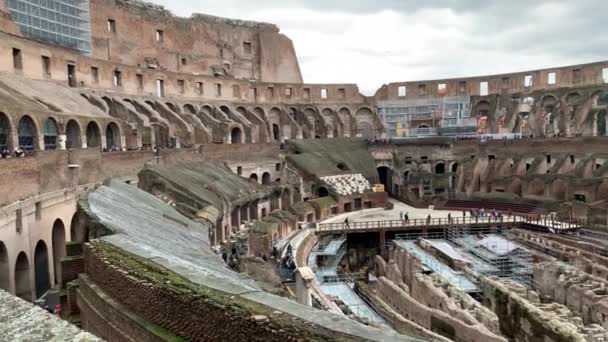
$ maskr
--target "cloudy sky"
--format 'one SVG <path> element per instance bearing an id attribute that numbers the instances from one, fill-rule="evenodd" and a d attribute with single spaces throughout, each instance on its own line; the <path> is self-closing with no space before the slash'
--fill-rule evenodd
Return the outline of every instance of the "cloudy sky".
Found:
<path id="1" fill-rule="evenodd" d="M 371 95 L 383 84 L 389 82 L 458 77 L 517 71 L 588 62 L 608 59 L 608 1 L 603 0 L 330 0 L 151 0 L 181 16 L 188 16 L 193 12 L 275 23 L 294 41 L 305 83 L 358 83 L 363 93 Z"/>

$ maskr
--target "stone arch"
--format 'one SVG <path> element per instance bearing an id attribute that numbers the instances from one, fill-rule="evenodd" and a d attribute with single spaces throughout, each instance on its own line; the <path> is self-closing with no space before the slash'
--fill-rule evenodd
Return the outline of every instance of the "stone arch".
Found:
<path id="1" fill-rule="evenodd" d="M 32 151 L 37 149 L 38 131 L 35 123 L 33 119 L 28 115 L 24 115 L 18 122 L 18 131 L 19 149 L 26 151 Z"/>
<path id="2" fill-rule="evenodd" d="M 87 147 L 89 148 L 96 147 L 100 147 L 101 145 L 101 135 L 99 126 L 95 121 L 91 121 L 87 124 L 86 131 L 86 135 Z"/>
<path id="3" fill-rule="evenodd" d="M 347 136 L 351 136 L 354 129 L 355 130 L 356 129 L 351 111 L 348 107 L 343 107 L 338 111 L 338 115 L 342 122 L 344 126 L 344 130 L 343 135 Z"/>
<path id="4" fill-rule="evenodd" d="M 270 211 L 272 212 L 279 209 L 280 207 L 280 199 L 281 195 L 280 192 L 276 191 L 274 191 L 270 196 Z"/>
<path id="5" fill-rule="evenodd" d="M 72 119 L 73 120 L 69 120 L 66 126 L 66 149 L 81 148 L 82 146 L 81 137 L 81 130 L 80 125 L 77 121 Z"/>
<path id="6" fill-rule="evenodd" d="M 539 196 L 545 195 L 544 194 L 544 189 L 545 185 L 543 180 L 542 179 L 537 177 L 529 181 L 526 185 L 526 193 L 530 195 Z"/>
<path id="7" fill-rule="evenodd" d="M 25 252 L 21 251 L 18 255 L 15 264 L 15 270 L 14 274 L 15 280 L 15 292 L 16 296 L 27 301 L 32 301 L 32 293 L 30 285 L 30 267 L 28 258 Z"/>
<path id="8" fill-rule="evenodd" d="M 65 227 L 63 221 L 57 219 L 54 223 L 52 229 L 52 249 L 54 270 L 54 274 L 55 284 L 59 284 L 61 279 L 61 260 L 66 254 L 66 242 Z"/>
<path id="9" fill-rule="evenodd" d="M 164 148 L 169 147 L 170 135 L 169 129 L 165 124 L 161 123 L 152 123 L 151 126 L 153 127 L 155 139 L 155 144 L 157 147 Z"/>
<path id="10" fill-rule="evenodd" d="M 250 180 L 256 182 L 254 183 L 258 183 L 258 175 L 256 173 L 252 173 L 249 177 Z"/>
<path id="11" fill-rule="evenodd" d="M 293 189 L 292 203 L 298 203 L 302 201 L 302 194 L 300 188 L 296 186 Z"/>
<path id="12" fill-rule="evenodd" d="M 273 107 L 268 113 L 267 117 L 266 119 L 268 124 L 271 128 L 271 132 L 272 140 L 277 141 L 281 141 L 281 137 L 282 133 L 281 126 L 280 127 L 281 122 L 280 117 L 281 119 L 281 112 L 279 108 Z"/>
<path id="13" fill-rule="evenodd" d="M 249 206 L 249 218 L 250 220 L 254 220 L 258 219 L 258 200 L 254 200 L 256 201 L 251 202 Z"/>
<path id="14" fill-rule="evenodd" d="M 516 195 L 521 196 L 522 194 L 522 190 L 523 182 L 518 178 L 514 178 L 509 185 L 508 190 L 508 192 Z"/>
<path id="15" fill-rule="evenodd" d="M 273 140 L 278 141 L 280 140 L 280 129 L 278 125 L 276 124 L 272 124 L 272 132 Z"/>
<path id="16" fill-rule="evenodd" d="M 191 104 L 185 104 L 183 107 L 184 112 L 187 113 L 195 115 L 197 112 L 195 106 Z"/>
<path id="17" fill-rule="evenodd" d="M 481 117 L 485 116 L 488 117 L 490 113 L 491 106 L 489 102 L 485 100 L 483 100 L 476 103 L 474 109 L 474 117 Z"/>
<path id="18" fill-rule="evenodd" d="M 55 119 L 49 117 L 46 120 L 44 126 L 44 133 L 43 131 L 44 139 L 44 150 L 56 150 L 58 147 L 58 138 L 59 132 L 58 125 Z"/>
<path id="19" fill-rule="evenodd" d="M 366 122 L 359 122 L 358 125 L 358 133 L 364 138 L 369 139 L 374 137 L 374 131 L 373 127 L 370 123 Z"/>
<path id="20" fill-rule="evenodd" d="M 121 149 L 121 135 L 119 126 L 115 123 L 111 122 L 107 125 L 106 130 L 106 148 L 109 149 L 113 148 L 113 147 Z"/>
<path id="21" fill-rule="evenodd" d="M 4 150 L 11 150 L 11 146 L 12 126 L 9 118 L 5 113 L 0 112 L 0 152 Z"/>
<path id="22" fill-rule="evenodd" d="M 252 110 L 254 114 L 255 114 L 263 120 L 267 119 L 266 118 L 266 114 L 263 108 L 259 107 L 256 107 Z"/>
<path id="23" fill-rule="evenodd" d="M 375 119 L 373 111 L 367 107 L 363 107 L 358 109 L 355 115 L 357 124 L 357 128 L 358 134 L 367 139 L 373 138 L 376 132 L 374 123 Z"/>
<path id="24" fill-rule="evenodd" d="M 230 132 L 230 143 L 233 144 L 242 144 L 243 142 L 242 132 L 240 128 L 238 127 L 234 127 Z"/>
<path id="25" fill-rule="evenodd" d="M 566 200 L 567 187 L 567 183 L 564 180 L 560 179 L 556 179 L 552 184 L 551 189 L 551 193 L 554 199 L 559 200 Z"/>
<path id="26" fill-rule="evenodd" d="M 8 292 L 10 291 L 10 266 L 8 256 L 8 252 L 5 244 L 0 240 L 0 289 L 4 290 Z"/>
<path id="27" fill-rule="evenodd" d="M 34 264 L 35 282 L 36 298 L 42 297 L 50 288 L 49 261 L 48 249 L 45 242 L 43 240 L 39 240 L 35 247 L 34 256 Z"/>
<path id="28" fill-rule="evenodd" d="M 267 185 L 269 185 L 271 182 L 271 178 L 270 173 L 266 172 L 264 172 L 262 176 L 262 184 Z"/>
<path id="29" fill-rule="evenodd" d="M 70 227 L 70 240 L 73 242 L 79 242 L 81 243 L 88 242 L 88 229 L 85 222 L 81 215 L 77 211 L 73 216 L 71 220 Z"/>
<path id="30" fill-rule="evenodd" d="M 435 174 L 439 175 L 443 175 L 445 172 L 445 164 L 442 162 L 440 162 L 435 165 Z"/>
<path id="31" fill-rule="evenodd" d="M 569 93 L 568 93 L 565 98 L 567 104 L 572 106 L 580 104 L 583 98 L 580 92 L 575 92 L 577 91 Z"/>
<path id="32" fill-rule="evenodd" d="M 282 193 L 281 196 L 281 207 L 284 211 L 285 210 L 291 206 L 291 192 L 289 188 L 285 188 Z"/>
<path id="33" fill-rule="evenodd" d="M 180 108 L 179 110 L 178 106 L 171 102 L 165 102 L 166 106 L 171 110 L 176 113 L 181 113 Z"/>

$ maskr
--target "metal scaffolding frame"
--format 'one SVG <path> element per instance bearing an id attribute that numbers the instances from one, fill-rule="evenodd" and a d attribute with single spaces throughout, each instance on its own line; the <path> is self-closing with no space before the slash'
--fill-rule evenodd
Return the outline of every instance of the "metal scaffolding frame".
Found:
<path id="1" fill-rule="evenodd" d="M 395 235 L 395 240 L 410 241 L 416 240 L 420 238 L 432 240 L 444 240 L 448 241 L 465 252 L 471 260 L 471 269 L 477 274 L 485 276 L 495 276 L 516 281 L 529 288 L 533 287 L 532 280 L 532 255 L 525 249 L 511 241 L 502 237 L 502 230 L 498 228 L 484 227 L 463 227 L 447 226 L 441 231 L 437 231 L 425 233 L 401 233 Z M 489 242 L 496 244 L 496 249 L 503 249 L 506 253 L 498 253 L 487 247 L 494 247 L 480 245 L 481 238 L 489 238 L 494 239 Z"/>
<path id="2" fill-rule="evenodd" d="M 6 0 L 6 4 L 11 13 L 12 18 L 19 27 L 22 34 L 27 37 L 68 48 L 75 49 L 87 54 L 91 54 L 90 9 L 89 0 Z"/>

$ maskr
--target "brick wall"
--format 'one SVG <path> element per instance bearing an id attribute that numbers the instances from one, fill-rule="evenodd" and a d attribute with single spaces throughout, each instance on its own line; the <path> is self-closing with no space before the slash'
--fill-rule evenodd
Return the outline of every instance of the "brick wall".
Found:
<path id="1" fill-rule="evenodd" d="M 355 341 L 359 339 L 344 336 L 320 327 L 314 326 L 284 313 L 278 314 L 271 308 L 214 290 L 201 288 L 196 294 L 186 288 L 166 286 L 168 280 L 155 278 L 139 279 L 137 271 L 120 269 L 107 258 L 103 257 L 98 245 L 94 246 L 87 244 L 84 251 L 86 276 L 106 295 L 105 299 L 99 296 L 99 291 L 94 294 L 86 284 L 79 292 L 78 302 L 83 304 L 81 308 L 81 320 L 86 329 L 109 341 L 122 341 L 123 336 L 133 340 L 146 340 L 144 326 L 133 326 L 133 321 L 120 317 L 113 320 L 114 326 L 109 326 L 99 317 L 110 317 L 117 312 L 110 309 L 106 304 L 91 304 L 101 299 L 108 304 L 115 301 L 124 307 L 119 314 L 130 315 L 161 328 L 160 332 L 171 333 L 191 341 L 293 341 L 298 340 Z M 256 320 L 254 315 L 262 315 L 269 319 Z M 154 272 L 150 264 L 146 264 L 146 272 Z M 159 279 L 160 283 L 152 283 Z"/>

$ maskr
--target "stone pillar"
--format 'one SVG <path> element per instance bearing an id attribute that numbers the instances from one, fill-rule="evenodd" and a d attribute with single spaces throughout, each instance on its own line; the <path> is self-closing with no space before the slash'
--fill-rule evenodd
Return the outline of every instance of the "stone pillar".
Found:
<path id="1" fill-rule="evenodd" d="M 308 306 L 312 306 L 311 287 L 312 283 L 314 279 L 314 274 L 312 270 L 308 267 L 301 267 L 296 270 L 295 274 L 296 282 L 296 292 L 297 302 Z"/>
<path id="2" fill-rule="evenodd" d="M 62 134 L 58 135 L 58 147 L 56 147 L 60 150 L 66 150 L 67 135 L 65 134 Z"/>

